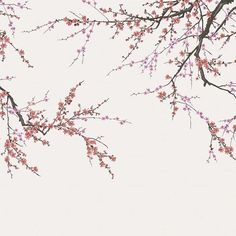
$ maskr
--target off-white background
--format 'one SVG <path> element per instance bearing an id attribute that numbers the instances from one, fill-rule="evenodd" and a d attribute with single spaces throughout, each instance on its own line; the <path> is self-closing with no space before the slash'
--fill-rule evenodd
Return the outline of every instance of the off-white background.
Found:
<path id="1" fill-rule="evenodd" d="M 3 162 L 0 173 L 0 235 L 9 236 L 21 235 L 28 236 L 80 236 L 136 235 L 163 236 L 197 236 L 201 235 L 234 236 L 236 231 L 235 218 L 236 206 L 235 202 L 236 196 L 235 182 L 236 174 L 236 162 L 222 156 L 215 162 L 207 163 L 209 138 L 205 124 L 193 117 L 193 126 L 190 130 L 188 117 L 181 113 L 172 122 L 168 104 L 160 104 L 154 96 L 129 97 L 131 93 L 155 86 L 158 81 L 158 72 L 151 79 L 137 69 L 129 69 L 112 74 L 109 78 L 105 77 L 106 73 L 118 64 L 125 49 L 120 41 L 108 40 L 111 35 L 109 30 L 95 33 L 89 45 L 84 64 L 77 63 L 72 67 L 68 67 L 75 55 L 80 40 L 61 42 L 56 40 L 67 34 L 60 29 L 46 34 L 39 32 L 31 34 L 23 34 L 19 31 L 34 27 L 56 17 L 64 16 L 71 10 L 83 12 L 81 4 L 77 1 L 42 1 L 30 0 L 31 11 L 25 12 L 19 25 L 15 43 L 19 48 L 24 48 L 28 57 L 34 65 L 34 69 L 27 69 L 9 49 L 11 55 L 1 67 L 2 75 L 8 74 L 18 76 L 15 80 L 4 85 L 15 97 L 19 105 L 23 105 L 34 96 L 41 98 L 48 89 L 50 100 L 47 105 L 49 116 L 54 113 L 57 102 L 66 95 L 70 87 L 84 79 L 84 84 L 79 90 L 78 101 L 85 105 L 90 105 L 109 97 L 110 101 L 101 109 L 103 113 L 127 119 L 133 123 L 122 127 L 112 122 L 99 122 L 91 121 L 88 130 L 89 135 L 105 135 L 104 141 L 109 147 L 110 152 L 118 156 L 117 162 L 113 164 L 115 179 L 111 180 L 109 175 L 95 164 L 91 167 L 86 157 L 86 151 L 83 142 L 77 137 L 69 138 L 54 132 L 47 137 L 51 140 L 51 148 L 44 148 L 39 145 L 29 145 L 26 149 L 29 159 L 39 167 L 41 176 L 40 178 L 22 170 L 16 172 L 13 179 L 8 176 Z M 200 94 L 203 99 L 196 104 L 208 115 L 217 120 L 234 115 L 235 100 L 211 88 L 203 88 L 200 84 L 195 86 L 196 91 L 201 90 Z M 103 1 L 104 6 L 115 5 L 115 1 Z M 223 76 L 233 76 L 233 67 L 231 71 L 225 71 Z M 138 1 L 128 1 L 135 8 Z"/>

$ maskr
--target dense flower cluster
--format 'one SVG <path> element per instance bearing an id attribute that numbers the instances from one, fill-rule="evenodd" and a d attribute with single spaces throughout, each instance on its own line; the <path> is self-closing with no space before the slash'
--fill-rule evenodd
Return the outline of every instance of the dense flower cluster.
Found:
<path id="1" fill-rule="evenodd" d="M 8 168 L 8 172 L 12 174 L 12 168 L 18 169 L 17 163 L 22 165 L 33 172 L 37 174 L 39 168 L 35 167 L 30 167 L 26 158 L 26 154 L 21 149 L 31 140 L 36 143 L 40 143 L 43 145 L 49 145 L 49 141 L 45 139 L 46 134 L 52 130 L 61 132 L 65 135 L 74 136 L 80 136 L 84 141 L 87 149 L 87 156 L 91 162 L 91 160 L 96 157 L 100 166 L 106 168 L 113 177 L 114 175 L 111 170 L 109 165 L 107 164 L 107 160 L 116 161 L 116 156 L 109 154 L 106 150 L 102 150 L 102 146 L 106 148 L 108 147 L 102 142 L 101 137 L 92 137 L 88 136 L 85 128 L 81 127 L 81 121 L 85 122 L 91 119 L 108 120 L 113 120 L 121 124 L 128 122 L 125 120 L 121 120 L 118 118 L 111 118 L 108 116 L 101 116 L 98 111 L 101 106 L 109 100 L 105 100 L 97 105 L 82 109 L 81 104 L 77 104 L 78 109 L 73 111 L 69 108 L 75 98 L 77 88 L 83 83 L 81 83 L 71 89 L 69 93 L 64 100 L 59 102 L 57 111 L 54 118 L 50 121 L 45 114 L 45 110 L 36 109 L 35 106 L 48 101 L 47 93 L 44 98 L 38 101 L 33 100 L 28 103 L 26 107 L 18 108 L 18 107 L 10 93 L 6 91 L 0 86 L 1 91 L 0 95 L 1 113 L 0 113 L 2 120 L 7 120 L 7 138 L 4 145 L 5 148 L 2 154 L 5 158 Z M 13 128 L 14 123 L 17 128 Z M 17 118 L 19 122 L 15 123 Z"/>

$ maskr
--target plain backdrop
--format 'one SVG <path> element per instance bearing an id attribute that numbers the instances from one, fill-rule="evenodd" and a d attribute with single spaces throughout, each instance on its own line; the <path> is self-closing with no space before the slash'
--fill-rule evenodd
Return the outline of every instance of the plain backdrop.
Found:
<path id="1" fill-rule="evenodd" d="M 21 169 L 15 172 L 12 180 L 8 174 L 3 161 L 1 162 L 0 175 L 0 235 L 9 236 L 21 235 L 28 236 L 95 236 L 121 235 L 140 236 L 144 235 L 153 236 L 197 236 L 201 235 L 234 236 L 236 231 L 235 217 L 236 207 L 235 201 L 236 197 L 235 181 L 236 175 L 236 162 L 225 156 L 219 157 L 217 162 L 213 161 L 207 163 L 210 137 L 206 125 L 193 115 L 193 124 L 190 130 L 188 117 L 181 111 L 172 122 L 171 113 L 168 103 L 160 103 L 155 96 L 130 96 L 132 93 L 155 87 L 163 70 L 161 66 L 151 79 L 147 74 L 141 74 L 139 68 L 125 69 L 106 77 L 107 72 L 119 64 L 126 48 L 121 40 L 111 40 L 112 31 L 106 30 L 96 30 L 88 46 L 84 64 L 78 62 L 69 67 L 82 41 L 79 37 L 70 41 L 59 41 L 58 39 L 67 35 L 67 28 L 59 26 L 55 31 L 44 33 L 40 31 L 29 34 L 25 34 L 21 32 L 58 17 L 65 17 L 71 9 L 75 12 L 92 11 L 76 0 L 62 1 L 40 1 L 32 0 L 28 3 L 33 10 L 24 12 L 17 26 L 17 36 L 14 41 L 17 46 L 24 49 L 34 68 L 29 70 L 9 48 L 9 58 L 1 66 L 1 74 L 17 76 L 12 82 L 5 82 L 4 86 L 14 95 L 20 107 L 33 97 L 41 98 L 49 90 L 50 101 L 44 107 L 48 109 L 48 116 L 53 115 L 58 101 L 64 97 L 72 86 L 81 81 L 86 81 L 78 91 L 77 101 L 85 106 L 97 103 L 108 97 L 110 101 L 101 108 L 101 113 L 126 119 L 133 123 L 121 126 L 113 122 L 90 121 L 87 125 L 89 135 L 97 136 L 104 135 L 104 141 L 109 147 L 109 151 L 118 157 L 112 167 L 116 177 L 112 181 L 110 176 L 94 162 L 92 168 L 86 156 L 86 147 L 79 137 L 66 137 L 58 133 L 51 133 L 48 137 L 52 145 L 47 149 L 38 144 L 27 145 L 26 150 L 30 161 L 39 167 L 41 178 Z M 191 91 L 189 85 L 185 89 L 202 98 L 196 102 L 197 106 L 213 119 L 218 120 L 231 117 L 235 114 L 235 101 L 230 97 L 212 88 L 204 87 L 198 82 Z M 235 67 L 224 71 L 222 77 L 233 78 Z M 102 6 L 116 6 L 116 1 L 101 1 Z M 126 2 L 135 9 L 141 1 L 130 1 Z M 228 49 L 224 52 L 231 55 Z"/>

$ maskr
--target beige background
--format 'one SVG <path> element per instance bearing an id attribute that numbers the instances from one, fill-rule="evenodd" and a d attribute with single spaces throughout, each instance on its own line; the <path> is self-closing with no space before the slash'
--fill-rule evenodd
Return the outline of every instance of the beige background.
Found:
<path id="1" fill-rule="evenodd" d="M 163 69 L 161 67 L 151 80 L 147 74 L 141 74 L 138 69 L 128 69 L 112 74 L 109 78 L 105 77 L 106 73 L 118 64 L 125 49 L 120 41 L 109 40 L 112 31 L 107 30 L 103 32 L 96 31 L 88 48 L 84 64 L 78 63 L 71 67 L 68 66 L 76 54 L 76 50 L 81 42 L 78 38 L 69 43 L 56 40 L 67 34 L 63 27 L 43 35 L 42 31 L 30 34 L 21 34 L 22 30 L 29 29 L 56 17 L 64 16 L 71 10 L 83 12 L 81 4 L 77 1 L 42 1 L 30 0 L 31 11 L 26 11 L 18 25 L 18 32 L 15 42 L 20 48 L 24 48 L 35 69 L 27 69 L 9 49 L 11 55 L 1 67 L 2 73 L 18 76 L 15 80 L 4 85 L 17 99 L 19 105 L 23 105 L 34 96 L 41 98 L 48 89 L 50 100 L 47 105 L 49 116 L 54 113 L 57 102 L 67 94 L 68 89 L 81 80 L 85 80 L 84 86 L 80 87 L 78 101 L 86 105 L 94 104 L 108 97 L 112 99 L 101 109 L 103 113 L 128 119 L 133 123 L 122 127 L 112 122 L 105 123 L 90 121 L 87 132 L 93 136 L 102 135 L 111 152 L 118 156 L 118 161 L 112 165 L 116 176 L 113 182 L 107 173 L 98 167 L 95 162 L 92 168 L 87 160 L 84 143 L 77 137 L 71 138 L 55 133 L 50 133 L 51 148 L 43 148 L 39 145 L 27 145 L 28 158 L 39 167 L 42 176 L 38 177 L 22 170 L 15 173 L 13 181 L 7 173 L 3 162 L 0 173 L 0 234 L 6 236 L 22 235 L 27 236 L 74 236 L 113 235 L 184 236 L 215 235 L 234 236 L 236 231 L 235 218 L 236 206 L 235 202 L 236 196 L 235 182 L 236 174 L 236 162 L 226 157 L 219 157 L 217 162 L 207 163 L 208 153 L 209 135 L 205 124 L 193 116 L 193 126 L 190 130 L 188 117 L 181 112 L 172 122 L 168 104 L 162 104 L 153 96 L 130 97 L 131 93 L 155 86 Z M 217 120 L 230 117 L 235 114 L 235 100 L 211 88 L 203 88 L 200 83 L 195 85 L 192 93 L 201 95 L 202 99 L 195 104 L 210 116 Z M 221 77 L 233 77 L 235 68 L 230 71 L 225 71 Z M 103 1 L 105 5 L 115 5 L 115 1 Z M 128 1 L 135 8 L 138 1 Z"/>

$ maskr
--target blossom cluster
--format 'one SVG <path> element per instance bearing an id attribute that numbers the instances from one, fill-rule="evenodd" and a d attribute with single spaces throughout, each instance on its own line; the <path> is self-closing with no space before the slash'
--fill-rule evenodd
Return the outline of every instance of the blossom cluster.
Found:
<path id="1" fill-rule="evenodd" d="M 0 96 L 1 112 L 0 113 L 2 120 L 7 120 L 7 137 L 5 142 L 3 155 L 8 167 L 8 172 L 12 174 L 12 168 L 19 169 L 17 162 L 38 175 L 38 167 L 30 167 L 27 160 L 26 155 L 22 150 L 23 147 L 32 140 L 33 142 L 48 146 L 50 145 L 49 141 L 45 138 L 48 133 L 54 130 L 61 132 L 65 135 L 81 137 L 85 143 L 87 151 L 87 156 L 90 161 L 96 157 L 100 166 L 108 170 L 110 174 L 114 177 L 112 170 L 107 162 L 108 160 L 115 161 L 116 157 L 105 150 L 108 147 L 102 142 L 101 137 L 92 137 L 88 136 L 85 128 L 81 126 L 81 121 L 85 122 L 91 119 L 108 120 L 112 121 L 113 120 L 121 124 L 127 123 L 127 121 L 107 116 L 102 116 L 98 111 L 100 107 L 109 100 L 105 100 L 97 105 L 82 109 L 81 104 L 77 104 L 78 109 L 74 110 L 70 109 L 72 102 L 75 100 L 77 88 L 83 83 L 81 83 L 70 89 L 69 95 L 67 95 L 63 100 L 58 103 L 57 111 L 53 119 L 49 119 L 45 114 L 47 110 L 36 109 L 37 106 L 48 101 L 48 97 L 47 93 L 43 99 L 36 101 L 33 98 L 25 107 L 19 108 L 18 107 L 10 93 L 6 91 L 2 88 Z M 16 118 L 20 121 L 16 123 Z M 17 128 L 12 128 L 14 124 Z"/>

